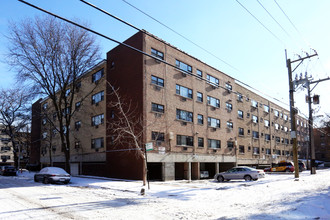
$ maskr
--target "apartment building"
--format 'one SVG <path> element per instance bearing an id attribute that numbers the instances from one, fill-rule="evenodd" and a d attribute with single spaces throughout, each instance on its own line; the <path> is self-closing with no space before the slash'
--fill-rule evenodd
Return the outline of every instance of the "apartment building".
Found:
<path id="1" fill-rule="evenodd" d="M 330 162 L 330 128 L 328 127 L 325 127 L 321 128 L 313 128 L 314 138 L 315 156 L 316 160 Z"/>
<path id="2" fill-rule="evenodd" d="M 106 62 L 102 61 L 80 78 L 76 85 L 76 93 L 71 110 L 66 109 L 62 109 L 62 114 L 70 114 L 74 112 L 69 128 L 64 128 L 64 132 L 70 128 L 70 135 L 71 145 L 70 158 L 71 174 L 80 174 L 105 176 L 105 165 L 106 161 L 105 148 L 105 143 L 106 131 L 105 127 L 106 103 L 105 97 L 106 82 L 104 76 L 106 72 Z M 55 166 L 64 167 L 65 162 L 65 158 L 60 139 L 58 125 L 58 119 L 53 105 L 50 99 L 46 98 L 37 101 L 32 107 L 33 114 L 32 121 L 32 147 L 35 149 L 31 156 L 30 165 L 43 167 L 48 166 Z M 70 90 L 66 91 L 69 95 Z"/>
<path id="3" fill-rule="evenodd" d="M 92 77 L 100 68 L 104 68 L 105 78 L 104 82 L 98 84 L 98 89 L 94 95 L 104 91 L 102 101 L 95 104 L 91 95 L 90 102 L 82 105 L 71 128 L 73 139 L 72 146 L 78 146 L 72 149 L 72 169 L 74 173 L 133 179 L 142 179 L 143 159 L 130 150 L 128 145 L 114 142 L 115 132 L 108 128 L 110 124 L 118 118 L 120 114 L 117 109 L 108 107 L 108 103 L 115 101 L 106 82 L 110 83 L 118 92 L 123 101 L 132 106 L 136 120 L 141 118 L 143 123 L 136 130 L 143 134 L 139 141 L 144 145 L 152 146 L 147 153 L 149 179 L 162 180 L 212 178 L 215 173 L 229 168 L 235 165 L 246 165 L 258 167 L 268 166 L 281 160 L 292 160 L 292 146 L 290 136 L 290 122 L 289 111 L 252 91 L 235 81 L 235 79 L 197 59 L 156 37 L 139 32 L 123 42 L 154 57 L 147 56 L 122 45 L 116 47 L 107 53 L 106 65 L 97 68 L 84 76 L 80 87 L 88 91 L 93 84 Z M 53 156 L 54 164 L 64 163 L 64 156 L 59 148 L 55 137 L 51 142 L 54 147 Z M 41 164 L 48 165 L 50 153 L 44 146 L 47 140 L 41 141 Z M 299 116 L 298 120 L 301 131 L 299 137 L 304 138 L 307 121 Z M 40 106 L 49 105 L 45 109 L 52 110 L 46 98 L 40 102 Z M 93 124 L 93 117 L 100 116 L 101 123 Z M 76 121 L 81 126 L 76 130 Z M 306 143 L 302 140 L 299 144 Z"/>
<path id="4" fill-rule="evenodd" d="M 12 145 L 11 139 L 7 133 L 4 126 L 0 126 L 0 166 L 3 165 L 14 165 L 14 151 Z"/>

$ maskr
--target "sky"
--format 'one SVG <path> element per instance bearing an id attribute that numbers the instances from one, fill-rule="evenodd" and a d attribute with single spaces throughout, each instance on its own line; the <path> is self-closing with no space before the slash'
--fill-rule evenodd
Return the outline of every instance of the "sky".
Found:
<path id="1" fill-rule="evenodd" d="M 326 0 L 252 0 L 248 1 L 240 0 L 223 1 L 171 0 L 166 1 L 156 0 L 90 0 L 91 3 L 139 28 L 144 29 L 180 49 L 223 72 L 245 83 L 260 92 L 266 97 L 270 97 L 280 101 L 282 106 L 289 109 L 289 94 L 288 71 L 286 65 L 286 59 L 295 60 L 313 54 L 317 51 L 318 56 L 305 60 L 294 72 L 293 76 L 307 73 L 314 81 L 328 78 L 330 70 L 330 29 L 328 25 L 330 21 L 330 1 Z M 78 19 L 89 24 L 92 29 L 116 40 L 123 41 L 134 34 L 136 30 L 100 12 L 78 0 L 50 0 L 46 1 L 28 0 L 29 2 L 54 13 L 69 19 Z M 5 36 L 8 35 L 8 20 L 16 22 L 28 17 L 45 14 L 18 1 L 3 1 L 0 10 L 0 69 L 0 87 L 5 88 L 15 84 L 15 72 L 8 67 L 5 57 L 8 41 Z M 314 116 L 323 115 L 330 112 L 330 103 L 327 98 L 329 94 L 330 80 L 319 83 L 312 91 L 312 95 L 316 94 L 320 95 L 320 105 L 313 105 Z M 299 87 L 295 93 L 295 106 L 299 109 L 302 116 L 308 117 L 308 107 L 304 100 L 308 90 Z M 106 39 L 96 37 L 102 49 L 103 58 L 106 58 L 106 52 L 118 45 Z M 175 31 L 175 32 L 161 25 L 158 21 Z M 178 35 L 178 33 L 188 39 L 189 41 Z M 145 16 L 141 11 L 152 17 Z"/>
<path id="2" fill-rule="evenodd" d="M 151 181 L 149 190 L 146 186 L 145 195 L 141 196 L 142 181 L 118 181 L 107 178 L 102 179 L 73 177 L 68 185 L 61 185 L 37 183 L 33 181 L 33 173 L 22 173 L 17 176 L 0 176 L 1 209 L 0 210 L 0 219 L 88 219 L 133 219 L 137 220 L 154 219 L 162 220 L 173 219 L 241 219 L 251 220 L 258 219 L 266 220 L 281 219 L 297 220 L 302 219 L 319 219 L 324 220 L 330 218 L 330 195 L 329 191 L 330 169 L 317 170 L 317 174 L 313 175 L 307 170 L 300 173 L 299 181 L 295 181 L 293 174 L 266 174 L 265 178 L 260 178 L 256 181 L 246 182 L 242 180 L 233 180 L 221 183 L 211 179 L 197 180 L 190 182 L 186 180 L 178 181 L 157 182 Z"/>

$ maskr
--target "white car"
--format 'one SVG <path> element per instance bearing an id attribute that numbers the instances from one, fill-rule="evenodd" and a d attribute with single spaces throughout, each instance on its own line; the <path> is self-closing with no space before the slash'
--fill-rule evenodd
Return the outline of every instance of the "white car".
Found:
<path id="1" fill-rule="evenodd" d="M 244 166 L 236 166 L 238 167 L 234 167 L 224 172 L 219 173 L 214 176 L 214 179 L 220 182 L 227 181 L 234 179 L 244 179 L 245 181 L 258 180 L 259 178 L 263 178 L 266 176 L 265 175 L 264 171 L 255 169 L 250 167 Z"/>
<path id="2" fill-rule="evenodd" d="M 34 175 L 34 181 L 36 182 L 41 181 L 45 184 L 52 183 L 64 183 L 66 184 L 70 182 L 71 176 L 66 171 L 61 168 L 57 167 L 46 167 L 40 170 L 41 171 Z"/>

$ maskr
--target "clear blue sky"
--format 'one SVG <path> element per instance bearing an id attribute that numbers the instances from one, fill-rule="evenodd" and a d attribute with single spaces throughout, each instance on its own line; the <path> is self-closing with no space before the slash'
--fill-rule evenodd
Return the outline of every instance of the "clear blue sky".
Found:
<path id="1" fill-rule="evenodd" d="M 252 0 L 248 1 L 239 0 L 250 12 L 262 22 L 266 29 L 256 20 L 235 0 L 218 1 L 176 0 L 163 1 L 159 0 L 125 0 L 127 1 L 170 27 L 231 65 L 227 65 L 144 15 L 121 0 L 89 0 L 94 4 L 136 26 L 146 30 L 199 59 L 235 78 L 236 78 L 261 91 L 288 104 L 288 77 L 285 59 L 285 49 L 289 50 L 287 56 L 293 60 L 298 58 L 297 54 L 305 57 L 304 51 L 311 53 L 310 47 L 318 51 L 319 57 L 304 61 L 295 73 L 306 72 L 316 80 L 328 77 L 330 70 L 330 30 L 329 26 L 330 18 L 330 0 L 276 0 Z M 45 1 L 29 0 L 29 2 L 57 14 L 70 19 L 75 18 L 88 22 L 93 29 L 119 41 L 123 41 L 135 33 L 135 30 L 101 13 L 77 0 L 49 0 Z M 6 49 L 7 41 L 4 36 L 8 31 L 8 20 L 18 21 L 27 17 L 44 14 L 18 1 L 2 1 L 0 12 L 0 54 L 2 61 Z M 330 112 L 330 104 L 329 100 L 330 90 L 330 80 L 318 84 L 313 93 L 320 94 L 321 105 L 313 106 L 318 109 L 317 115 Z M 11 71 L 3 61 L 0 65 L 0 87 L 7 87 L 13 84 L 15 72 Z M 304 100 L 306 90 L 299 90 L 295 95 L 296 105 L 307 116 L 307 105 Z M 105 59 L 106 53 L 117 44 L 98 38 Z M 277 24 L 262 7 L 259 3 L 260 2 L 282 27 Z M 279 4 L 294 25 L 292 25 L 275 2 Z"/>

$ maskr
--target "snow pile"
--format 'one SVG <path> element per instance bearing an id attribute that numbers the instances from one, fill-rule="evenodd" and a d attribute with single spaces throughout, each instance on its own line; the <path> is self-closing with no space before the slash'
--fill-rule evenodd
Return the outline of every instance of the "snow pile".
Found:
<path id="1" fill-rule="evenodd" d="M 309 171 L 300 172 L 299 181 L 295 181 L 293 174 L 286 175 L 276 174 L 266 175 L 266 177 L 257 181 L 247 182 L 241 180 L 219 183 L 213 180 L 199 180 L 190 182 L 184 181 L 156 182 L 150 182 L 150 190 L 146 185 L 146 195 L 141 197 L 140 192 L 142 185 L 142 181 L 119 181 L 108 179 L 101 179 L 74 177 L 69 185 L 47 185 L 48 189 L 68 195 L 61 198 L 71 204 L 70 213 L 80 213 L 87 219 L 191 219 L 330 219 L 330 169 L 324 170 L 318 170 L 316 175 L 310 175 Z M 33 183 L 33 175 L 26 173 L 17 177 Z M 57 205 L 55 200 L 47 200 L 48 205 Z M 82 204 L 93 204 L 87 208 L 81 209 Z M 70 193 L 75 195 L 75 201 L 69 198 Z M 40 182 L 38 186 L 46 187 Z"/>

